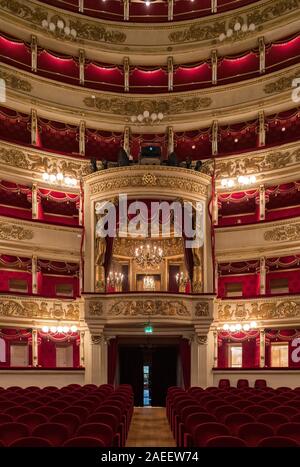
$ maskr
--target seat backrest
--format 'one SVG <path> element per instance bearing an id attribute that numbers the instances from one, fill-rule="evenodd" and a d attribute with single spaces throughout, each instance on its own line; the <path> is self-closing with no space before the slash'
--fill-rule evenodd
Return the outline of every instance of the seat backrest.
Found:
<path id="1" fill-rule="evenodd" d="M 48 418 L 44 415 L 36 413 L 27 413 L 29 414 L 24 414 L 20 416 L 16 419 L 17 422 L 25 424 L 29 429 L 31 433 L 36 426 L 37 426 L 48 422 Z"/>
<path id="2" fill-rule="evenodd" d="M 210 422 L 215 422 L 217 421 L 216 417 L 212 414 L 201 412 L 200 411 L 191 414 L 186 417 L 185 424 L 186 429 L 191 433 L 192 433 L 195 427 L 196 426 L 203 423 Z"/>
<path id="3" fill-rule="evenodd" d="M 271 412 L 267 413 L 265 413 L 258 416 L 257 419 L 258 422 L 266 424 L 273 427 L 274 428 L 276 428 L 285 423 L 289 422 L 289 421 L 288 417 L 287 417 L 282 414 Z"/>
<path id="4" fill-rule="evenodd" d="M 73 434 L 78 428 L 81 422 L 80 417 L 74 414 L 70 413 L 60 413 L 55 415 L 50 419 L 51 423 L 58 423 L 62 424 L 66 426 L 69 432 L 69 435 L 73 435 Z"/>
<path id="5" fill-rule="evenodd" d="M 257 447 L 273 447 L 277 448 L 292 447 L 298 447 L 298 443 L 294 440 L 290 438 L 283 436 L 273 436 L 271 437 L 267 437 L 263 439 L 258 442 Z"/>
<path id="6" fill-rule="evenodd" d="M 31 437 L 20 438 L 16 440 L 10 444 L 10 447 L 29 447 L 33 448 L 40 447 L 53 447 L 53 446 L 49 440 L 40 437 L 36 437 L 30 436 Z"/>
<path id="7" fill-rule="evenodd" d="M 9 422 L 1 425 L 0 426 L 0 441 L 2 441 L 6 446 L 11 444 L 14 441 L 19 438 L 29 436 L 29 431 L 28 427 L 24 424 L 15 422 Z"/>
<path id="8" fill-rule="evenodd" d="M 269 410 L 267 408 L 260 405 L 249 405 L 249 406 L 242 409 L 242 412 L 251 414 L 252 415 L 257 416 L 261 414 L 265 413 Z"/>
<path id="9" fill-rule="evenodd" d="M 106 448 L 107 447 L 111 447 L 112 446 L 113 438 L 113 431 L 111 427 L 103 423 L 88 423 L 81 425 L 78 429 L 76 435 L 81 436 L 89 436 L 96 437 L 97 439 L 98 435 L 105 443 Z"/>
<path id="10" fill-rule="evenodd" d="M 278 427 L 276 434 L 280 436 L 287 436 L 299 442 L 300 440 L 300 423 L 294 422 L 287 422 Z"/>
<path id="11" fill-rule="evenodd" d="M 33 430 L 31 435 L 43 438 L 48 440 L 55 446 L 61 446 L 65 442 L 69 435 L 68 429 L 64 424 L 58 423 L 47 422 L 37 426 Z"/>
<path id="12" fill-rule="evenodd" d="M 267 386 L 267 383 L 265 379 L 256 379 L 254 384 L 254 388 L 259 389 L 263 388 Z"/>
<path id="13" fill-rule="evenodd" d="M 231 380 L 223 378 L 225 379 L 220 379 L 218 385 L 219 388 L 221 389 L 225 389 L 230 387 L 230 381 Z"/>
<path id="14" fill-rule="evenodd" d="M 209 439 L 205 445 L 207 447 L 212 447 L 210 448 L 217 447 L 247 447 L 246 443 L 240 438 L 232 436 L 226 435 L 222 436 L 217 436 L 210 439 Z"/>
<path id="15" fill-rule="evenodd" d="M 214 422 L 209 422 L 207 423 L 203 423 L 196 426 L 192 435 L 193 437 L 193 442 L 196 447 L 201 447 L 205 446 L 208 440 L 217 436 L 221 436 L 225 435 L 229 437 L 230 433 L 227 427 L 223 424 L 218 423 Z"/>
<path id="16" fill-rule="evenodd" d="M 87 436 L 78 436 L 70 439 L 66 441 L 63 445 L 63 447 L 105 447 L 105 442 L 98 437 L 98 438 Z"/>
<path id="17" fill-rule="evenodd" d="M 258 442 L 264 438 L 269 437 L 274 435 L 274 430 L 268 425 L 258 422 L 253 423 L 247 423 L 243 425 L 238 429 L 237 436 L 245 440 L 248 446 L 256 446 Z"/>
<path id="18" fill-rule="evenodd" d="M 237 388 L 241 389 L 244 388 L 248 388 L 249 386 L 249 381 L 246 379 L 239 379 L 237 382 Z"/>

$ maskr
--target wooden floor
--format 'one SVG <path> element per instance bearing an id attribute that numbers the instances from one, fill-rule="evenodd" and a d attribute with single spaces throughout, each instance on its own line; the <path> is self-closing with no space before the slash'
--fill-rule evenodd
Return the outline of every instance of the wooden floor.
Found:
<path id="1" fill-rule="evenodd" d="M 134 409 L 134 414 L 132 420 L 126 445 L 128 447 L 175 447 L 176 445 L 171 432 L 169 426 L 166 416 L 166 409 L 159 407 L 151 407 L 141 408 L 139 407 Z"/>

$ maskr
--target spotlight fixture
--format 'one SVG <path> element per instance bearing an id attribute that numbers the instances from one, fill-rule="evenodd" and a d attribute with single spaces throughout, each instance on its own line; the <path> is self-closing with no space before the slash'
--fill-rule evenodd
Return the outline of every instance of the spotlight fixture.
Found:
<path id="1" fill-rule="evenodd" d="M 148 125 L 159 124 L 164 118 L 164 114 L 161 112 L 157 112 L 159 113 L 154 112 L 150 113 L 147 109 L 143 113 L 136 115 L 132 115 L 130 119 L 132 123 Z"/>
<path id="2" fill-rule="evenodd" d="M 71 327 L 66 325 L 57 325 L 59 326 L 55 326 L 47 327 L 49 326 L 44 326 L 41 328 L 42 332 L 46 334 L 50 333 L 55 334 L 57 333 L 62 334 L 74 333 L 78 330 L 77 326 L 73 325 Z"/>
<path id="3" fill-rule="evenodd" d="M 221 182 L 221 186 L 224 188 L 233 188 L 236 184 L 236 182 L 240 185 L 243 186 L 251 185 L 256 183 L 257 180 L 255 175 L 246 176 L 244 175 L 239 175 L 236 181 L 234 179 L 222 179 Z"/>
<path id="4" fill-rule="evenodd" d="M 72 177 L 66 176 L 61 172 L 53 173 L 49 173 L 45 171 L 42 175 L 43 180 L 48 183 L 53 184 L 63 184 L 67 186 L 73 187 L 77 186 L 78 182 L 78 180 Z"/>
<path id="5" fill-rule="evenodd" d="M 247 33 L 255 31 L 256 27 L 255 23 L 251 23 L 250 22 L 249 27 L 247 23 L 242 24 L 238 21 L 234 24 L 233 28 L 230 27 L 219 35 L 219 41 L 222 42 L 233 37 L 236 39 L 240 38 Z"/>
<path id="6" fill-rule="evenodd" d="M 43 19 L 41 23 L 42 27 L 46 30 L 53 34 L 56 33 L 56 35 L 58 35 L 62 37 L 69 38 L 75 40 L 77 36 L 77 32 L 76 29 L 72 28 L 66 24 L 65 23 L 62 19 L 58 19 L 56 22 L 52 21 L 48 21 L 47 19 Z"/>
<path id="7" fill-rule="evenodd" d="M 248 332 L 246 331 L 252 330 L 257 328 L 257 323 L 256 321 L 252 321 L 249 323 L 239 323 L 231 324 L 225 323 L 222 328 L 225 331 L 235 332 L 240 331 L 242 330 Z"/>

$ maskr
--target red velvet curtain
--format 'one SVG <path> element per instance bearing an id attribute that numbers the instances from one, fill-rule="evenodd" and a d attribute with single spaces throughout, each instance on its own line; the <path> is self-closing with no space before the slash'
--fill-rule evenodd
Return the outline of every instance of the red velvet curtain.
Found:
<path id="1" fill-rule="evenodd" d="M 182 371 L 183 377 L 184 387 L 186 390 L 190 388 L 191 380 L 191 350 L 189 341 L 186 339 L 182 338 L 180 342 L 179 348 L 182 367 Z"/>
<path id="2" fill-rule="evenodd" d="M 118 350 L 118 339 L 117 337 L 113 339 L 110 339 L 108 346 L 108 374 L 107 376 L 108 380 L 108 384 L 114 385 L 115 383 L 116 371 L 117 366 Z"/>

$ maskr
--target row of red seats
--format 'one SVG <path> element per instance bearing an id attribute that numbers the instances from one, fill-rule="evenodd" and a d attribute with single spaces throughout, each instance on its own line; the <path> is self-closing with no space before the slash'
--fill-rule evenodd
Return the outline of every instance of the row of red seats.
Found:
<path id="1" fill-rule="evenodd" d="M 51 386 L 42 389 L 33 386 L 25 389 L 15 386 L 6 389 L 0 388 L 0 447 L 57 447 L 61 446 L 68 447 L 75 446 L 88 447 L 92 446 L 105 447 L 124 447 L 128 433 L 133 411 L 133 395 L 132 388 L 128 385 L 120 385 L 114 389 L 112 385 L 105 385 L 97 386 L 92 384 L 83 386 L 72 384 L 61 389 Z"/>
<path id="2" fill-rule="evenodd" d="M 278 435 L 285 438 L 287 446 L 289 442 L 288 438 L 292 439 L 291 443 L 300 445 L 300 388 L 292 389 L 285 387 L 275 389 L 266 387 L 261 389 L 249 388 L 240 388 L 223 389 L 212 387 L 205 389 L 194 387 L 185 392 L 182 388 L 173 387 L 168 389 L 167 400 L 167 416 L 176 442 L 179 447 L 206 446 L 211 438 L 225 436 L 224 440 L 217 440 L 213 442 L 230 446 L 231 442 L 252 447 L 256 446 L 265 438 L 272 438 L 269 445 L 273 445 L 273 438 Z M 228 438 L 232 436 L 240 440 Z"/>

